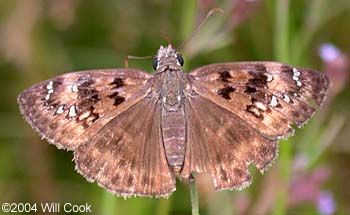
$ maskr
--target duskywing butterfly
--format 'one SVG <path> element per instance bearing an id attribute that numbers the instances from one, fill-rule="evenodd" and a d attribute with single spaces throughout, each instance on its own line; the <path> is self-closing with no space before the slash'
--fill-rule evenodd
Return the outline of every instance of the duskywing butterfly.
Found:
<path id="1" fill-rule="evenodd" d="M 275 62 L 245 62 L 212 64 L 198 68 L 189 73 L 184 73 L 182 67 L 184 62 L 181 55 L 170 45 L 166 47 L 161 46 L 154 61 L 155 75 L 134 69 L 111 69 L 84 71 L 65 74 L 37 84 L 21 93 L 18 98 L 21 112 L 32 127 L 51 143 L 60 148 L 74 151 L 74 158 L 78 172 L 90 181 L 95 181 L 103 187 L 112 192 L 125 197 L 131 195 L 165 197 L 175 191 L 175 175 L 187 180 L 192 172 L 202 173 L 206 172 L 211 175 L 216 190 L 244 188 L 252 182 L 247 166 L 252 163 L 262 172 L 276 158 L 278 139 L 287 137 L 293 133 L 292 125 L 302 126 L 316 110 L 310 103 L 321 105 L 325 98 L 330 82 L 326 76 L 313 70 L 295 67 Z"/>

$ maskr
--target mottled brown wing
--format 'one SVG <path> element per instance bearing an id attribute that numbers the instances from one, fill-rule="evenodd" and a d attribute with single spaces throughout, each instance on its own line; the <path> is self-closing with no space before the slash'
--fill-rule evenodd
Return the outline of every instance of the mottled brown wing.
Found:
<path id="1" fill-rule="evenodd" d="M 280 137 L 286 137 L 293 132 L 291 124 L 294 124 L 300 127 L 311 117 L 315 110 L 311 104 L 321 105 L 324 100 L 330 84 L 329 80 L 325 75 L 310 69 L 289 66 L 284 64 L 273 62 L 239 62 L 237 63 L 228 63 L 214 64 L 198 68 L 189 74 L 192 81 L 192 87 L 195 92 L 237 116 L 263 135 L 272 139 Z"/>
<path id="2" fill-rule="evenodd" d="M 216 190 L 233 189 L 241 189 L 249 185 L 251 181 L 251 176 L 248 171 L 248 165 L 252 162 L 261 172 L 265 169 L 277 155 L 277 151 L 276 140 L 269 139 L 261 135 L 257 130 L 252 128 L 248 123 L 236 115 L 215 103 L 199 95 L 188 98 L 185 104 L 185 110 L 187 118 L 187 138 L 185 160 L 183 168 L 181 172 L 181 177 L 186 178 L 193 172 L 201 173 L 206 172 L 210 173 L 213 179 L 214 185 Z"/>
<path id="3" fill-rule="evenodd" d="M 93 137 L 100 131 L 102 127 L 112 120 L 119 114 L 126 110 L 139 101 L 149 93 L 148 80 L 153 76 L 138 70 L 130 69 L 107 69 L 103 70 L 96 70 L 68 73 L 40 83 L 33 86 L 21 93 L 18 98 L 21 112 L 30 125 L 51 143 L 55 144 L 59 148 L 63 148 L 71 150 Z"/>
<path id="4" fill-rule="evenodd" d="M 96 181 L 100 185 L 112 192 L 125 197 L 137 195 L 138 196 L 148 196 L 165 197 L 171 194 L 175 189 L 175 178 L 170 170 L 166 159 L 161 135 L 160 114 L 160 105 L 155 99 L 149 98 L 145 98 L 109 122 L 85 143 L 81 144 L 74 152 L 76 167 L 79 172 L 91 181 Z"/>

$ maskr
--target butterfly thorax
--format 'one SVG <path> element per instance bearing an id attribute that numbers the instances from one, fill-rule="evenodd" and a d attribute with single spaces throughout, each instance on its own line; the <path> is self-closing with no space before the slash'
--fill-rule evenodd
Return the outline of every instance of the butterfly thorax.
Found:
<path id="1" fill-rule="evenodd" d="M 169 70 L 163 73 L 162 85 L 161 94 L 162 95 L 160 95 L 163 108 L 167 111 L 176 111 L 182 109 L 183 91 L 184 81 L 181 76 L 181 72 Z"/>
<path id="2" fill-rule="evenodd" d="M 169 165 L 176 172 L 180 171 L 184 162 L 186 134 L 186 122 L 183 102 L 184 98 L 184 88 L 186 80 L 185 75 L 182 70 L 182 65 L 178 62 L 176 51 L 170 46 L 165 48 L 161 47 L 158 52 L 157 60 L 158 60 L 157 72 L 156 76 L 159 78 L 158 82 L 160 85 L 159 94 L 161 106 L 162 134 L 167 160 Z"/>

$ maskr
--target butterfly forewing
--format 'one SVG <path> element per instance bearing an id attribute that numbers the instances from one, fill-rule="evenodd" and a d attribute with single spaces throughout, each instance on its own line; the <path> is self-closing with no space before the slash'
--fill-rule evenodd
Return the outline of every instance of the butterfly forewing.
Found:
<path id="1" fill-rule="evenodd" d="M 18 98 L 20 109 L 28 123 L 50 142 L 56 145 L 60 148 L 73 149 L 86 140 L 93 136 L 106 124 L 119 114 L 143 98 L 148 92 L 147 81 L 152 75 L 133 69 L 108 69 L 104 70 L 95 70 L 65 74 L 35 85 L 21 93 Z"/>
<path id="2" fill-rule="evenodd" d="M 143 196 L 167 196 L 175 190 L 175 179 L 173 174 L 170 170 L 166 159 L 160 129 L 160 104 L 153 98 L 145 98 L 109 122 L 94 136 L 77 148 L 74 153 L 78 171 L 87 178 L 98 183 L 110 191 L 116 193 L 125 197 L 134 195 Z"/>
<path id="3" fill-rule="evenodd" d="M 322 103 L 329 85 L 329 80 L 325 75 L 309 69 L 292 67 L 284 64 L 272 62 L 243 62 L 241 63 L 230 63 L 214 64 L 198 68 L 189 74 L 193 77 L 192 84 L 194 91 L 222 107 L 228 110 L 248 123 L 262 134 L 273 139 L 277 137 L 285 137 L 291 134 L 293 130 L 290 124 L 302 125 L 309 119 L 316 109 L 309 103 L 313 101 L 318 105 Z"/>

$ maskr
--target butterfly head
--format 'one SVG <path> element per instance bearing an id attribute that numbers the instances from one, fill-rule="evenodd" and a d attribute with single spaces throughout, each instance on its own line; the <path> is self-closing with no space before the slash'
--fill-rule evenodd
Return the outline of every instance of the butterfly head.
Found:
<path id="1" fill-rule="evenodd" d="M 154 69 L 158 72 L 162 72 L 169 69 L 174 70 L 181 70 L 184 63 L 184 61 L 181 55 L 170 45 L 166 47 L 160 46 L 157 55 L 154 59 L 153 64 Z"/>

